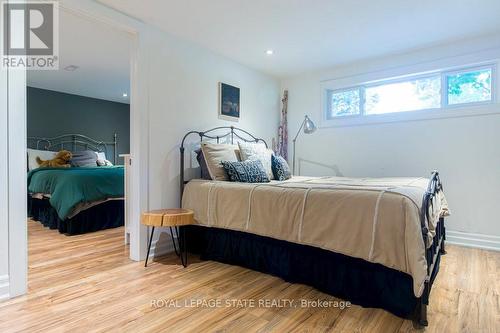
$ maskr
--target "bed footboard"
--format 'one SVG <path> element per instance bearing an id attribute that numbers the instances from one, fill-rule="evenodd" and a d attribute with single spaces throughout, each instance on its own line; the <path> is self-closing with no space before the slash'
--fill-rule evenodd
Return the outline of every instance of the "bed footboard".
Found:
<path id="1" fill-rule="evenodd" d="M 442 216 L 437 224 L 431 247 L 426 248 L 427 275 L 424 287 L 424 291 L 419 300 L 419 304 L 417 308 L 416 318 L 419 325 L 424 326 L 428 326 L 427 315 L 427 306 L 429 303 L 429 299 L 431 288 L 439 270 L 440 256 L 446 253 L 445 248 L 445 243 L 446 235 L 445 230 L 444 219 Z M 428 244 L 428 231 L 427 222 L 430 219 L 429 212 L 433 204 L 433 200 L 439 192 L 443 190 L 438 171 L 434 171 L 429 182 L 428 189 L 424 195 L 421 214 L 421 221 L 422 233 L 424 244 Z"/>

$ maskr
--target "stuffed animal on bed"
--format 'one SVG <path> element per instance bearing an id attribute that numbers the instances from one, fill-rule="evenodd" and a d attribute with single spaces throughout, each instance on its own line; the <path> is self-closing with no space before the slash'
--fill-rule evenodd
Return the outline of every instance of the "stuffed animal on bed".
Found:
<path id="1" fill-rule="evenodd" d="M 49 160 L 43 160 L 39 158 L 41 157 L 36 156 L 36 160 L 40 167 L 71 167 L 70 163 L 69 163 L 72 157 L 72 153 L 70 151 L 64 150 L 60 150 L 53 159 Z"/>

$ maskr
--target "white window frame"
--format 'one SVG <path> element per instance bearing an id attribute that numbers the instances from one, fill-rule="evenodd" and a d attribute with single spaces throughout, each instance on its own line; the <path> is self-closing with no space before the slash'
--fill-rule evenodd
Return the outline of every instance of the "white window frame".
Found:
<path id="1" fill-rule="evenodd" d="M 342 86 L 342 82 L 347 80 L 338 80 L 341 82 L 334 82 L 337 80 L 324 81 L 321 85 L 321 116 L 320 127 L 333 127 L 350 126 L 392 122 L 420 120 L 442 118 L 449 118 L 500 113 L 499 108 L 493 108 L 492 105 L 497 103 L 498 92 L 499 88 L 497 84 L 498 80 L 497 61 L 490 61 L 484 63 L 423 72 L 365 81 L 359 83 Z M 380 114 L 365 114 L 365 90 L 372 87 L 433 77 L 440 76 L 441 80 L 440 103 L 440 107 L 435 108 L 396 112 Z M 491 68 L 491 101 L 463 103 L 450 105 L 448 103 L 448 76 L 460 73 L 477 71 Z M 355 115 L 347 115 L 328 118 L 331 106 L 331 94 L 358 89 L 360 94 L 360 113 Z"/>

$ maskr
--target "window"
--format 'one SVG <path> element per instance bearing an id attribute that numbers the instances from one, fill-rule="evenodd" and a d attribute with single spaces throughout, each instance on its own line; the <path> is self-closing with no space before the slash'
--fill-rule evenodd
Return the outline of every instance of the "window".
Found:
<path id="1" fill-rule="evenodd" d="M 416 75 L 407 77 L 403 79 L 378 81 L 374 83 L 368 83 L 347 89 L 337 90 L 326 90 L 327 99 L 325 116 L 326 120 L 333 120 L 348 116 L 362 117 L 376 115 L 424 110 L 429 110 L 445 109 L 450 106 L 461 105 L 472 103 L 488 103 L 493 101 L 493 65 L 458 71 L 444 71 L 426 75 Z"/>
<path id="2" fill-rule="evenodd" d="M 464 72 L 448 75 L 446 76 L 447 82 L 448 104 L 453 105 L 458 104 L 478 102 L 491 101 L 492 97 L 491 92 L 492 72 L 491 68 L 481 70 Z"/>
<path id="3" fill-rule="evenodd" d="M 439 108 L 441 101 L 440 93 L 441 85 L 441 79 L 439 75 L 431 77 L 381 85 L 365 88 L 365 111 L 366 115 L 410 111 L 426 109 Z"/>
<path id="4" fill-rule="evenodd" d="M 356 115 L 360 113 L 360 93 L 358 88 L 354 90 L 348 90 L 332 93 L 330 102 L 331 104 L 330 112 L 327 116 L 328 119 L 331 119 L 335 117 L 350 115 Z"/>

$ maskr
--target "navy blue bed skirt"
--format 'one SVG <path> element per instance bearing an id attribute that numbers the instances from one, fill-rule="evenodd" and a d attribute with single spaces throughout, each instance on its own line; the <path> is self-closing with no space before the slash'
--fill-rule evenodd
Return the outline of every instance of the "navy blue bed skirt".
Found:
<path id="1" fill-rule="evenodd" d="M 50 204 L 48 199 L 35 199 L 28 196 L 28 216 L 41 223 L 45 226 L 51 229 L 56 229 L 61 233 L 69 235 L 74 235 L 123 226 L 124 224 L 124 200 L 111 200 L 82 211 L 72 218 L 63 220 L 60 219 L 55 209 Z"/>
<path id="2" fill-rule="evenodd" d="M 310 246 L 297 244 L 275 239 L 237 231 L 196 226 L 183 227 L 187 237 L 187 245 L 190 252 L 200 254 L 202 260 L 212 260 L 224 263 L 241 266 L 277 276 L 289 282 L 306 284 L 314 287 L 321 291 L 364 307 L 374 307 L 384 309 L 400 317 L 413 319 L 420 299 L 414 297 L 412 277 L 405 273 L 374 263 Z"/>

